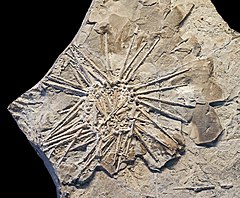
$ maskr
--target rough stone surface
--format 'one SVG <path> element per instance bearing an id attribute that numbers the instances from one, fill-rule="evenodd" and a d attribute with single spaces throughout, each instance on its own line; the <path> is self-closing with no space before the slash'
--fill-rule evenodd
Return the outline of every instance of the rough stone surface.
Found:
<path id="1" fill-rule="evenodd" d="M 239 152 L 240 142 L 240 107 L 239 102 L 240 84 L 240 34 L 230 29 L 217 12 L 209 0 L 94 0 L 78 32 L 73 40 L 59 56 L 49 71 L 40 82 L 9 105 L 9 110 L 32 145 L 44 161 L 56 185 L 58 197 L 68 198 L 83 197 L 165 197 L 240 197 L 240 156 Z"/>

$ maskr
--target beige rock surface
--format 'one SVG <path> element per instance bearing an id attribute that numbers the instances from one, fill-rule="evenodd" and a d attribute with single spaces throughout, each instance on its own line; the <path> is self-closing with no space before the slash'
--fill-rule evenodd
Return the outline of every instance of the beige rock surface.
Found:
<path id="1" fill-rule="evenodd" d="M 239 103 L 240 87 L 240 34 L 230 29 L 216 11 L 210 0 L 104 0 L 94 0 L 78 32 L 72 41 L 59 56 L 47 74 L 32 88 L 9 105 L 9 110 L 32 145 L 44 161 L 56 185 L 58 197 L 68 198 L 83 197 L 180 197 L 240 197 L 240 156 L 239 152 L 240 140 L 240 107 Z"/>

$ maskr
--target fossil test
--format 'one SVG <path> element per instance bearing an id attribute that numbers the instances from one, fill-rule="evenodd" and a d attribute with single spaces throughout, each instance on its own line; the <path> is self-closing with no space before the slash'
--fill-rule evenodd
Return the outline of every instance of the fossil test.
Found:
<path id="1" fill-rule="evenodd" d="M 56 185 L 58 197 L 68 198 L 83 197 L 175 197 L 177 193 L 179 197 L 237 197 L 240 188 L 239 184 L 240 158 L 238 149 L 240 145 L 239 114 L 240 72 L 239 68 L 240 56 L 240 34 L 229 28 L 221 18 L 209 0 L 200 1 L 174 0 L 94 0 L 75 38 L 58 57 L 49 71 L 37 84 L 9 105 L 9 110 L 32 145 L 44 161 Z"/>

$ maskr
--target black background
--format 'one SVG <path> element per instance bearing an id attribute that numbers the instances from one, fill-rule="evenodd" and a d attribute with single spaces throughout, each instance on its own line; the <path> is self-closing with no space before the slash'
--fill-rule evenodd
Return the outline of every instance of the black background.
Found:
<path id="1" fill-rule="evenodd" d="M 55 187 L 43 163 L 20 130 L 10 114 L 6 109 L 9 104 L 18 97 L 37 83 L 46 73 L 50 68 L 58 56 L 72 40 L 76 34 L 90 5 L 91 0 L 79 0 L 78 2 L 68 1 L 62 1 L 65 3 L 57 3 L 53 5 L 43 1 L 32 1 L 35 3 L 14 3 L 10 2 L 1 7 L 5 12 L 1 19 L 1 34 L 3 34 L 1 41 L 1 61 L 0 72 L 1 76 L 0 103 L 0 110 L 1 156 L 2 174 L 1 181 L 5 189 L 1 192 L 8 193 L 2 197 L 45 198 L 56 198 Z M 220 14 L 228 23 L 230 27 L 240 32 L 240 15 L 237 9 L 237 0 L 212 0 Z"/>

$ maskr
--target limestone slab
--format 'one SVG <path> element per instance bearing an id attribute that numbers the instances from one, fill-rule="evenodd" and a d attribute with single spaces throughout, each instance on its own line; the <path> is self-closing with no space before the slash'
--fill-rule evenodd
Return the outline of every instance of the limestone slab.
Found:
<path id="1" fill-rule="evenodd" d="M 216 11 L 210 0 L 130 0 L 94 0 L 91 5 L 78 32 L 71 42 L 55 61 L 45 76 L 33 87 L 10 104 L 8 109 L 31 144 L 43 160 L 51 175 L 56 186 L 58 197 L 68 198 L 83 197 L 177 197 L 213 197 L 237 197 L 240 192 L 239 164 L 240 112 L 239 100 L 240 90 L 240 34 L 229 28 Z"/>

